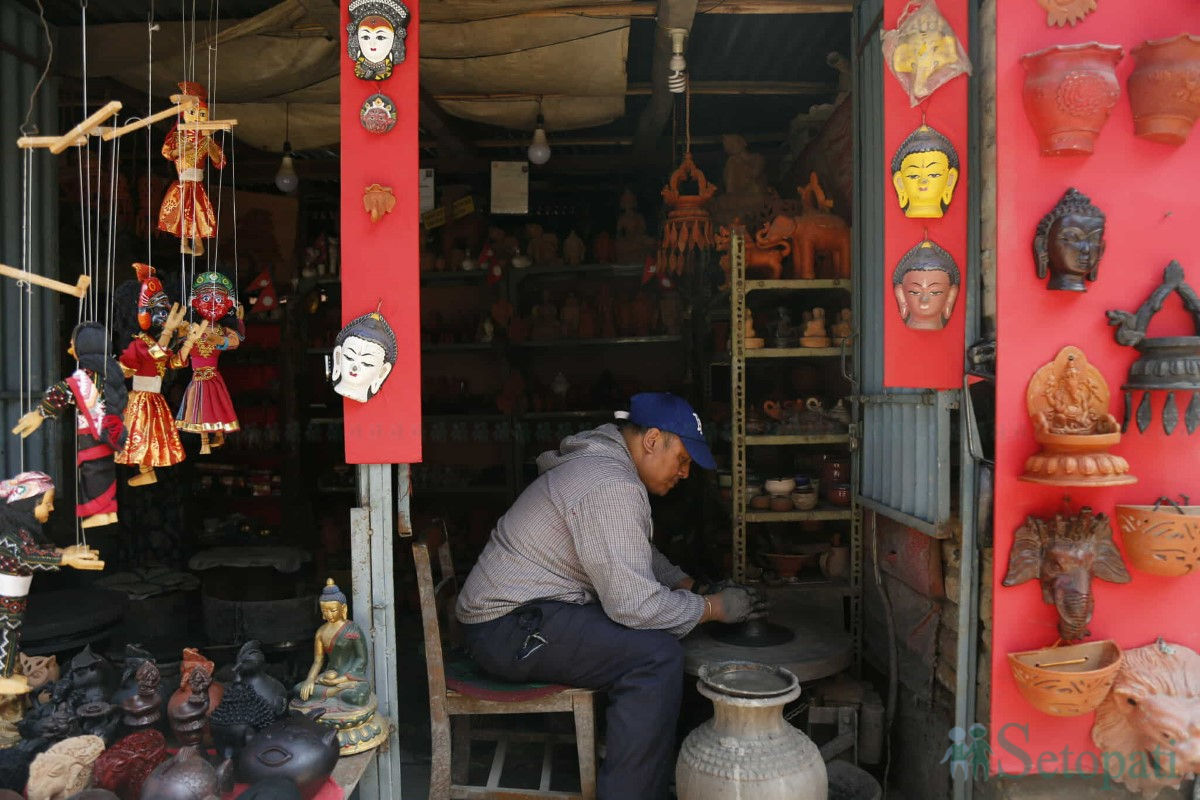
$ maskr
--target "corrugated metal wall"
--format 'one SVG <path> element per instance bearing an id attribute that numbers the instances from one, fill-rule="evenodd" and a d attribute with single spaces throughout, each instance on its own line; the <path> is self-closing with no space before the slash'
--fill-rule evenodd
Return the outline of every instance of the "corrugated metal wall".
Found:
<path id="1" fill-rule="evenodd" d="M 958 393 L 905 389 L 884 389 L 884 315 L 892 312 L 885 301 L 891 290 L 885 284 L 892 271 L 884 268 L 884 207 L 888 185 L 883 130 L 883 80 L 887 79 L 879 45 L 882 0 L 863 0 L 857 8 L 855 38 L 857 44 L 855 129 L 857 134 L 854 231 L 857 272 L 855 278 L 858 342 L 856 349 L 862 428 L 860 499 L 864 506 L 930 534 L 937 534 L 939 526 L 950 517 L 950 411 Z"/>
<path id="2" fill-rule="evenodd" d="M 31 389 L 35 400 L 57 375 L 59 344 L 56 318 L 61 302 L 51 291 L 35 288 L 30 294 L 9 278 L 0 278 L 0 458 L 5 478 L 21 470 L 24 448 L 24 469 L 40 469 L 59 476 L 56 432 L 60 426 L 45 426 L 23 443 L 8 432 L 24 410 L 21 394 L 23 370 L 27 398 Z M 42 73 L 47 53 L 47 41 L 37 15 L 12 0 L 0 0 L 0 207 L 0 262 L 19 268 L 27 266 L 22 263 L 22 197 L 24 152 L 15 147 L 34 87 Z M 58 157 L 43 149 L 35 152 L 29 179 L 33 209 L 28 221 L 30 235 L 29 268 L 43 275 L 58 277 Z M 58 133 L 56 81 L 48 78 L 38 94 L 31 121 L 42 134 Z M 27 362 L 20 355 L 20 342 L 26 341 Z"/>

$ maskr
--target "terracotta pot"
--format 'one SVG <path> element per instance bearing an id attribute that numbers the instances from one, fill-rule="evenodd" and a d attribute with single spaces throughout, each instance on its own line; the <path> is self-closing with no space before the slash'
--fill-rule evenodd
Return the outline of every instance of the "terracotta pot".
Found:
<path id="1" fill-rule="evenodd" d="M 1192 572 L 1200 561 L 1200 506 L 1177 506 L 1117 505 L 1116 510 L 1117 525 L 1122 534 L 1126 556 L 1130 564 L 1142 572 L 1169 577 L 1183 576 Z"/>
<path id="2" fill-rule="evenodd" d="M 848 574 L 850 565 L 849 548 L 845 546 L 836 546 L 821 554 L 819 558 L 820 571 L 828 578 L 839 578 L 844 577 Z"/>
<path id="3" fill-rule="evenodd" d="M 793 506 L 792 501 L 789 495 L 772 495 L 770 498 L 770 510 L 778 512 L 785 512 L 793 510 Z"/>
<path id="4" fill-rule="evenodd" d="M 812 556 L 800 554 L 785 554 L 771 553 L 766 555 L 780 578 L 788 579 L 795 578 L 801 569 L 812 560 Z"/>
<path id="5" fill-rule="evenodd" d="M 850 506 L 852 499 L 851 485 L 844 483 L 831 485 L 827 491 L 827 498 L 830 503 L 836 506 Z"/>
<path id="6" fill-rule="evenodd" d="M 1143 42 L 1131 52 L 1137 63 L 1128 80 L 1128 88 L 1137 136 L 1154 141 L 1178 146 L 1185 142 L 1195 121 L 1200 114 L 1200 36 L 1181 34 L 1173 38 Z"/>
<path id="7" fill-rule="evenodd" d="M 1024 473 L 1019 480 L 1057 486 L 1112 486 L 1136 483 L 1138 478 L 1128 475 L 1129 463 L 1123 458 L 1106 451 L 1120 442 L 1120 432 L 1115 433 L 1075 435 L 1059 434 L 1036 434 L 1035 438 L 1043 449 L 1027 460 Z"/>
<path id="8" fill-rule="evenodd" d="M 1082 715 L 1095 710 L 1105 699 L 1123 662 L 1123 654 L 1116 642 L 1105 640 L 1077 645 L 1008 654 L 1008 659 L 1013 676 L 1023 697 L 1038 710 L 1049 715 L 1067 717 Z"/>
<path id="9" fill-rule="evenodd" d="M 752 497 L 749 502 L 751 509 L 756 510 L 766 510 L 770 508 L 771 504 L 771 498 L 769 495 L 759 494 Z"/>
<path id="10" fill-rule="evenodd" d="M 1120 87 L 1115 74 L 1115 66 L 1123 57 L 1123 47 L 1093 42 L 1079 45 L 1058 45 L 1023 56 L 1021 60 L 1027 72 L 1023 95 L 1026 114 L 1038 138 L 1042 156 L 1091 155 L 1097 137 L 1120 96 Z"/>
<path id="11" fill-rule="evenodd" d="M 820 482 L 827 487 L 837 484 L 849 483 L 850 477 L 850 461 L 845 459 L 826 456 L 821 468 Z"/>
<path id="12" fill-rule="evenodd" d="M 783 668 L 745 662 L 727 662 L 702 665 L 697 690 L 714 703 L 714 717 L 693 730 L 682 743 L 675 771 L 678 800 L 827 800 L 828 780 L 825 764 L 816 745 L 799 730 L 782 718 L 783 707 L 800 696 L 800 687 L 795 675 Z"/>

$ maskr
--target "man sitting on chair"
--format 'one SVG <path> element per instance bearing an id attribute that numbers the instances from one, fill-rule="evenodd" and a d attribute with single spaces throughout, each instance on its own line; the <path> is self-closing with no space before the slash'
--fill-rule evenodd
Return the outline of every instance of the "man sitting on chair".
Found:
<path id="1" fill-rule="evenodd" d="M 665 798 L 674 760 L 674 733 L 683 689 L 683 651 L 678 639 L 705 621 L 736 623 L 765 616 L 767 603 L 745 587 L 730 585 L 706 596 L 694 592 L 696 582 L 653 547 L 649 492 L 662 497 L 688 475 L 693 462 L 708 470 L 716 467 L 703 435 L 700 420 L 686 400 L 664 392 L 634 395 L 626 419 L 565 438 L 557 451 L 543 452 L 537 461 L 540 474 L 499 520 L 459 596 L 456 609 L 471 657 L 489 672 L 512 681 L 543 681 L 608 692 L 607 754 L 599 772 L 597 791 L 600 800 L 657 800 Z"/>

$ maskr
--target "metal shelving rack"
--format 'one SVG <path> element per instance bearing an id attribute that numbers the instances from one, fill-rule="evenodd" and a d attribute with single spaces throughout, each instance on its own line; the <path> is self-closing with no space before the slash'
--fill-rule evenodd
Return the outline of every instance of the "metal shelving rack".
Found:
<path id="1" fill-rule="evenodd" d="M 733 530 L 732 547 L 734 580 L 744 581 L 746 577 L 749 526 L 757 523 L 841 520 L 850 522 L 849 543 L 851 562 L 848 578 L 817 585 L 796 584 L 796 591 L 829 591 L 849 598 L 849 625 L 854 643 L 856 663 L 861 650 L 862 584 L 863 579 L 861 511 L 857 503 L 860 475 L 856 412 L 846 434 L 790 435 L 748 435 L 746 430 L 748 371 L 750 362 L 775 363 L 772 359 L 789 358 L 842 357 L 842 376 L 850 380 L 845 363 L 848 354 L 846 346 L 827 348 L 746 349 L 744 330 L 748 294 L 753 291 L 851 290 L 850 280 L 750 280 L 746 278 L 745 235 L 733 232 L 730 243 L 730 314 L 731 448 L 731 513 Z M 846 445 L 851 457 L 852 504 L 845 508 L 820 505 L 812 510 L 783 512 L 749 510 L 747 497 L 748 449 L 753 447 L 809 445 Z"/>

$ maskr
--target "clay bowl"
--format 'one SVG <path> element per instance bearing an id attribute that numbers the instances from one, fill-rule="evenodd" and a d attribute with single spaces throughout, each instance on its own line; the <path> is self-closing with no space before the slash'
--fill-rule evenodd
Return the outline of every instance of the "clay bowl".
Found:
<path id="1" fill-rule="evenodd" d="M 754 510 L 768 510 L 771 506 L 771 502 L 772 498 L 768 495 L 763 494 L 759 494 L 752 497 L 749 502 L 750 508 Z"/>
<path id="2" fill-rule="evenodd" d="M 770 495 L 777 497 L 787 497 L 796 487 L 795 479 L 789 478 L 779 479 L 767 480 L 764 485 L 765 491 Z"/>
<path id="3" fill-rule="evenodd" d="M 816 490 L 810 490 L 804 491 L 796 490 L 791 496 L 791 500 L 793 507 L 797 510 L 805 511 L 813 509 L 816 505 L 818 499 Z"/>
<path id="4" fill-rule="evenodd" d="M 850 506 L 852 497 L 851 488 L 850 484 L 838 483 L 830 486 L 828 489 L 827 499 L 832 505 L 839 506 Z"/>
<path id="5" fill-rule="evenodd" d="M 796 579 L 799 572 L 815 563 L 818 557 L 816 554 L 785 554 L 769 553 L 765 556 L 771 561 L 772 566 L 782 580 Z"/>
<path id="6" fill-rule="evenodd" d="M 1077 645 L 1008 654 L 1009 665 L 1021 695 L 1037 709 L 1049 715 L 1064 717 L 1078 716 L 1095 710 L 1105 699 L 1123 662 L 1123 653 L 1117 644 L 1109 639 Z"/>
<path id="7" fill-rule="evenodd" d="M 774 495 L 770 497 L 770 510 L 777 512 L 785 512 L 793 510 L 793 506 L 791 497 L 787 495 L 777 496 Z"/>
<path id="8" fill-rule="evenodd" d="M 1143 572 L 1166 577 L 1177 577 L 1192 573 L 1200 561 L 1200 506 L 1134 505 L 1117 505 L 1116 510 L 1117 527 L 1121 531 L 1127 557 L 1131 565 Z"/>

